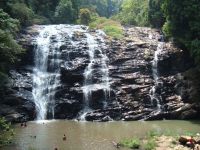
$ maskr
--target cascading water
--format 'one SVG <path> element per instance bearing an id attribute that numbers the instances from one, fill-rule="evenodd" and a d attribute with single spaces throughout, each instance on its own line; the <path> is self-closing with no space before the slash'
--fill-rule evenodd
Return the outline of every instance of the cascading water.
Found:
<path id="1" fill-rule="evenodd" d="M 96 90 L 103 89 L 105 98 L 104 102 L 104 106 L 105 108 L 107 104 L 106 100 L 109 96 L 110 91 L 109 76 L 109 70 L 107 65 L 108 57 L 103 53 L 102 48 L 98 43 L 97 38 L 101 44 L 101 46 L 105 46 L 105 41 L 104 43 L 103 37 L 105 34 L 101 31 L 97 31 L 97 33 L 96 37 L 88 33 L 85 34 L 87 38 L 88 47 L 89 47 L 88 51 L 89 55 L 89 60 L 90 62 L 84 72 L 84 84 L 83 88 L 84 98 L 85 104 L 84 109 L 82 113 L 80 118 L 81 120 L 85 120 L 85 117 L 86 115 L 91 109 L 89 105 L 92 98 L 92 91 Z M 93 82 L 93 76 L 94 72 L 96 72 L 98 71 L 101 77 L 100 83 L 97 83 Z"/>
<path id="2" fill-rule="evenodd" d="M 59 50 L 60 47 L 62 43 L 61 40 L 61 34 L 59 34 L 58 26 L 43 26 L 45 27 L 40 30 L 40 35 L 36 38 L 35 42 L 36 46 L 35 51 L 35 66 L 33 72 L 33 96 L 36 107 L 37 113 L 37 120 L 43 120 L 47 118 L 54 118 L 54 111 L 55 103 L 54 99 L 55 91 L 60 85 L 60 66 L 61 60 L 60 58 L 61 54 Z"/>
<path id="3" fill-rule="evenodd" d="M 160 88 L 160 87 L 162 84 L 163 83 L 159 82 L 159 77 L 158 66 L 159 56 L 161 53 L 163 49 L 164 42 L 162 38 L 162 41 L 158 43 L 157 49 L 154 54 L 154 58 L 152 64 L 152 73 L 155 84 L 154 85 L 150 91 L 150 95 L 153 107 L 154 106 L 156 105 L 158 111 L 161 111 L 162 110 L 161 106 L 162 98 L 160 94 L 158 94 L 157 89 Z"/>
<path id="4" fill-rule="evenodd" d="M 39 34 L 36 38 L 34 42 L 35 46 L 35 66 L 33 72 L 33 89 L 32 91 L 37 113 L 37 120 L 51 119 L 54 118 L 55 102 L 55 95 L 58 88 L 61 87 L 60 78 L 61 74 L 60 73 L 61 67 L 63 64 L 65 68 L 70 70 L 71 64 L 74 61 L 70 60 L 70 49 L 74 51 L 77 47 L 78 41 L 74 40 L 74 36 L 81 34 L 85 35 L 86 39 L 89 49 L 88 48 L 89 60 L 90 62 L 86 68 L 84 72 L 84 83 L 83 87 L 84 99 L 84 109 L 81 114 L 86 114 L 90 109 L 90 102 L 92 98 L 92 90 L 103 90 L 105 98 L 104 107 L 106 107 L 106 100 L 109 96 L 110 91 L 109 78 L 109 72 L 107 64 L 108 59 L 106 55 L 104 54 L 103 49 L 105 49 L 105 44 L 103 36 L 106 35 L 101 31 L 97 31 L 94 36 L 87 32 L 87 27 L 80 26 L 60 25 L 50 25 L 48 26 L 40 26 Z M 69 49 L 63 49 L 63 47 L 61 51 L 61 46 L 68 47 L 65 42 L 69 42 L 71 46 Z M 98 78 L 98 82 L 93 80 L 95 73 Z M 61 53 L 62 57 L 66 57 L 64 62 L 63 60 L 62 62 Z M 85 117 L 80 117 L 84 120 Z M 63 54 L 67 54 L 65 56 Z"/>
<path id="5" fill-rule="evenodd" d="M 109 98 L 110 96 L 110 90 L 109 75 L 109 69 L 107 64 L 109 59 L 108 59 L 107 55 L 106 55 L 101 51 L 103 50 L 98 51 L 100 52 L 101 60 L 101 68 L 102 78 L 102 82 L 105 86 L 104 91 L 105 100 Z M 98 37 L 100 40 L 100 41 L 103 45 L 104 46 L 105 46 L 105 42 L 103 36 L 105 37 L 106 36 L 104 32 L 100 30 L 96 31 L 98 32 Z M 107 102 L 106 100 L 104 105 L 105 107 L 107 106 Z"/>

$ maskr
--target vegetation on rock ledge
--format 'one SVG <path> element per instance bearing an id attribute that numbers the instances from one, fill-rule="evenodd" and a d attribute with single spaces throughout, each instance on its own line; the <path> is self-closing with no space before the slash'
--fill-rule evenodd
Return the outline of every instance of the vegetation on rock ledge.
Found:
<path id="1" fill-rule="evenodd" d="M 10 124 L 6 123 L 5 119 L 4 118 L 0 118 L 0 147 L 1 147 L 10 143 L 14 134 L 13 129 L 11 129 Z"/>

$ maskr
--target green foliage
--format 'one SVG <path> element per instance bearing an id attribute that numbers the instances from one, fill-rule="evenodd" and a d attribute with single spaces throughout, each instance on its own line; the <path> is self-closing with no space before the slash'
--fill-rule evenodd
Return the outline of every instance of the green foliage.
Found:
<path id="1" fill-rule="evenodd" d="M 91 14 L 90 10 L 86 8 L 82 8 L 81 10 L 80 8 L 80 23 L 83 24 L 88 25 L 91 20 L 91 18 L 90 14 Z"/>
<path id="2" fill-rule="evenodd" d="M 0 74 L 1 84 L 3 84 L 6 80 L 6 75 L 3 73 L 6 73 L 7 70 L 9 65 L 14 63 L 16 62 L 18 58 L 17 57 L 20 53 L 24 52 L 23 51 L 22 47 L 18 44 L 14 38 L 19 29 L 19 23 L 17 20 L 13 19 L 6 13 L 1 9 L 0 10 L 0 48 Z"/>
<path id="3" fill-rule="evenodd" d="M 161 134 L 155 131 L 149 131 L 147 134 L 148 139 L 149 138 L 152 138 L 156 136 L 159 136 Z"/>
<path id="4" fill-rule="evenodd" d="M 121 26 L 111 25 L 107 25 L 103 27 L 103 31 L 108 35 L 114 38 L 119 39 L 123 37 L 123 31 Z"/>
<path id="5" fill-rule="evenodd" d="M 70 23 L 75 21 L 75 11 L 73 7 L 72 2 L 69 0 L 61 0 L 56 8 L 55 15 L 55 21 L 58 23 Z"/>
<path id="6" fill-rule="evenodd" d="M 161 133 L 156 131 L 149 131 L 147 134 L 147 140 L 144 144 L 144 149 L 147 150 L 155 150 L 155 149 L 157 145 L 155 139 L 155 137 L 157 137 L 161 135 Z"/>
<path id="7" fill-rule="evenodd" d="M 91 12 L 96 12 L 101 16 L 109 17 L 115 13 L 118 12 L 120 4 L 121 4 L 121 0 L 9 0 L 7 1 L 0 1 L 0 7 L 11 16 L 11 17 L 19 20 L 21 25 L 24 26 L 28 26 L 34 24 L 34 23 L 39 24 L 60 23 L 75 23 L 79 16 L 79 12 L 80 8 L 87 8 L 90 10 L 94 10 Z"/>
<path id="8" fill-rule="evenodd" d="M 94 18 L 92 18 L 92 22 L 89 24 L 90 28 L 95 28 L 99 29 L 102 28 L 102 24 L 104 24 L 108 19 L 104 17 L 100 17 L 98 16 Z"/>
<path id="9" fill-rule="evenodd" d="M 172 145 L 176 145 L 178 142 L 177 141 L 179 140 L 172 140 L 171 143 Z"/>
<path id="10" fill-rule="evenodd" d="M 14 18 L 18 19 L 20 22 L 22 26 L 27 26 L 32 25 L 34 16 L 34 12 L 23 3 L 16 3 L 12 5 L 11 6 L 11 16 Z"/>
<path id="11" fill-rule="evenodd" d="M 144 145 L 144 149 L 147 150 L 155 150 L 157 145 L 154 139 L 149 139 Z"/>
<path id="12" fill-rule="evenodd" d="M 10 17 L 10 16 L 1 9 L 0 10 L 0 29 L 4 31 L 4 32 L 8 32 L 14 35 L 15 33 L 19 31 L 19 21 Z"/>
<path id="13" fill-rule="evenodd" d="M 105 33 L 111 37 L 119 39 L 123 37 L 123 28 L 119 22 L 114 21 L 110 19 L 108 19 L 104 17 L 98 17 L 89 24 L 90 28 L 102 29 Z"/>
<path id="14" fill-rule="evenodd" d="M 194 57 L 197 63 L 200 64 L 200 21 L 199 23 L 200 17 L 200 12 L 199 14 L 200 6 L 200 1 L 194 0 L 175 0 L 177 1 L 171 0 L 165 0 L 163 5 L 162 8 L 167 21 L 166 22 L 163 28 L 165 35 L 169 37 L 173 37 L 176 43 L 177 43 L 183 48 L 189 49 Z"/>
<path id="15" fill-rule="evenodd" d="M 162 10 L 161 7 L 164 1 L 165 0 L 149 0 L 149 10 L 148 14 L 149 16 L 149 21 L 152 26 L 156 28 L 161 28 L 163 25 L 165 21 L 164 15 Z"/>
<path id="16" fill-rule="evenodd" d="M 138 0 L 124 0 L 121 7 L 121 11 L 117 15 L 113 17 L 114 19 L 119 21 L 123 24 L 128 25 L 147 26 L 149 25 L 148 14 L 148 0 L 142 0 L 144 1 Z"/>
<path id="17" fill-rule="evenodd" d="M 119 11 L 119 8 L 121 4 L 121 0 L 81 0 L 81 7 L 84 8 L 94 9 L 101 17 L 107 17 L 107 18 L 111 16 Z"/>
<path id="18" fill-rule="evenodd" d="M 139 139 L 135 138 L 132 139 L 124 140 L 120 142 L 120 145 L 126 147 L 133 149 L 139 149 L 140 145 L 140 143 Z"/>
<path id="19" fill-rule="evenodd" d="M 29 6 L 29 8 L 31 8 L 37 16 L 36 17 L 37 19 L 39 15 L 40 16 L 39 19 L 40 17 L 40 22 L 43 21 L 45 22 L 43 23 L 53 22 L 54 18 L 54 15 L 56 7 L 57 7 L 60 0 L 26 0 L 29 2 L 27 2 Z M 41 19 L 43 18 L 44 20 Z"/>
<path id="20" fill-rule="evenodd" d="M 33 20 L 33 24 L 38 24 L 39 25 L 46 24 L 50 24 L 51 22 L 49 19 L 44 16 L 35 15 Z"/>
<path id="21" fill-rule="evenodd" d="M 187 44 L 188 47 L 191 51 L 192 56 L 194 57 L 197 64 L 200 65 L 200 39 L 195 39 L 191 41 L 189 41 L 191 42 Z"/>
<path id="22" fill-rule="evenodd" d="M 11 129 L 11 125 L 7 123 L 6 122 L 4 118 L 0 118 L 0 147 L 1 147 L 10 143 L 14 134 L 13 130 Z"/>
<path id="23" fill-rule="evenodd" d="M 79 8 L 81 3 L 80 4 L 80 0 L 10 0 L 6 1 L 0 2 L 0 6 L 2 7 L 4 11 L 8 13 L 11 17 L 19 20 L 22 26 L 28 26 L 34 24 L 34 23 L 39 24 L 61 23 L 70 23 L 75 22 L 75 21 L 78 17 Z"/>
<path id="24" fill-rule="evenodd" d="M 22 49 L 20 45 L 19 46 L 15 40 L 14 40 L 12 35 L 0 29 L 0 36 L 1 34 L 0 39 L 0 63 L 4 63 L 5 62 L 10 63 L 14 63 L 17 59 L 17 55 L 22 52 Z"/>

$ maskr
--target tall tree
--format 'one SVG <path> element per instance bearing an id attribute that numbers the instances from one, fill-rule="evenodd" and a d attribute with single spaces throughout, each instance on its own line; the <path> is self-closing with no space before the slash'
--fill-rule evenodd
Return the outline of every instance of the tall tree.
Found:
<path id="1" fill-rule="evenodd" d="M 74 16 L 76 16 L 75 9 L 73 7 L 71 0 L 61 0 L 56 8 L 55 15 L 55 21 L 59 23 L 70 23 L 74 22 L 76 17 Z"/>
<path id="2" fill-rule="evenodd" d="M 91 14 L 90 16 L 91 12 L 90 13 L 89 9 L 86 8 L 82 8 L 81 10 L 80 8 L 80 23 L 83 24 L 88 25 L 91 20 Z"/>
<path id="3" fill-rule="evenodd" d="M 17 57 L 23 50 L 21 46 L 19 45 L 18 44 L 14 38 L 19 30 L 19 24 L 18 20 L 13 19 L 6 13 L 1 9 L 0 10 L 0 48 L 0 84 L 4 81 L 5 77 L 4 73 L 6 73 L 9 66 L 9 65 L 14 63 L 17 61 Z"/>
<path id="4" fill-rule="evenodd" d="M 30 2 L 28 2 L 30 6 L 37 15 L 46 17 L 47 18 L 52 22 L 53 20 L 53 18 L 56 7 L 58 4 L 60 0 L 27 0 Z"/>
<path id="5" fill-rule="evenodd" d="M 148 4 L 148 0 L 142 0 L 144 1 L 138 0 L 124 0 L 122 4 L 121 9 L 119 13 L 115 18 L 116 18 L 124 24 L 128 24 L 140 26 L 147 26 L 149 25 L 148 16 L 148 8 L 149 10 Z"/>
<path id="6" fill-rule="evenodd" d="M 149 17 L 149 21 L 152 26 L 157 28 L 161 28 L 163 25 L 165 21 L 165 18 L 161 7 L 162 7 L 163 2 L 164 4 L 164 0 L 149 0 L 149 13 L 148 11 Z"/>
<path id="7" fill-rule="evenodd" d="M 191 50 L 191 52 L 195 58 L 196 62 L 200 64 L 200 15 L 200 11 L 199 13 L 200 7 L 200 1 L 198 0 L 165 0 L 163 5 L 163 9 L 165 16 L 167 20 L 163 28 L 165 34 L 170 37 L 174 37 L 175 41 L 179 44 L 184 48 L 184 47 Z"/>
<path id="8" fill-rule="evenodd" d="M 109 17 L 118 12 L 119 10 L 119 8 L 121 4 L 121 0 L 81 0 L 81 7 L 83 8 L 87 8 L 91 9 L 91 8 L 96 10 L 96 11 L 100 16 Z"/>

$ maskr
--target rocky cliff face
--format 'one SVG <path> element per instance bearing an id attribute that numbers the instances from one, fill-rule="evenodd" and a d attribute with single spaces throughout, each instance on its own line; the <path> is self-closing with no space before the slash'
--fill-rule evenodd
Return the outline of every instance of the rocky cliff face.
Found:
<path id="1" fill-rule="evenodd" d="M 155 53 L 158 49 L 158 46 L 162 39 L 159 31 L 149 28 L 134 27 L 130 28 L 125 28 L 125 38 L 120 40 L 105 38 L 104 45 L 97 35 L 97 31 L 86 31 L 94 36 L 103 54 L 110 59 L 106 62 L 109 70 L 109 93 L 105 98 L 105 89 L 92 87 L 89 103 L 90 110 L 85 115 L 85 119 L 89 121 L 95 121 L 124 120 L 128 121 L 133 120 L 140 120 L 175 119 L 192 119 L 197 118 L 200 110 L 199 105 L 193 102 L 191 95 L 193 85 L 191 81 L 184 77 L 184 72 L 191 68 L 193 63 L 188 54 L 178 48 L 174 47 L 172 43 L 162 43 L 162 52 L 158 53 L 157 70 L 158 76 L 155 82 L 153 63 L 155 59 Z M 68 34 L 63 34 L 63 43 L 60 48 L 62 62 L 60 65 L 60 78 L 61 86 L 55 90 L 55 119 L 71 119 L 80 118 L 83 109 L 85 104 L 83 87 L 85 83 L 85 77 L 84 73 L 86 68 L 90 62 L 88 50 L 89 46 L 86 39 L 85 32 L 74 32 L 69 38 Z M 21 64 L 18 65 L 16 70 L 11 70 L 10 75 L 11 83 L 7 86 L 5 94 L 0 106 L 0 115 L 4 116 L 9 120 L 17 122 L 25 118 L 29 120 L 36 118 L 37 112 L 33 97 L 33 74 L 35 46 L 32 40 L 39 34 L 38 31 L 39 26 L 35 26 L 26 30 L 21 36 L 20 41 L 27 49 L 27 53 L 22 59 Z M 100 83 L 100 75 L 99 71 L 95 71 L 92 78 L 92 82 L 96 84 Z M 52 42 L 58 42 L 52 36 Z M 94 64 L 94 69 L 100 67 Z M 98 51 L 94 56 L 99 56 Z M 162 106 L 158 108 L 158 102 Z M 86 27 L 82 26 L 84 31 Z M 104 104 L 106 98 L 106 107 Z"/>

